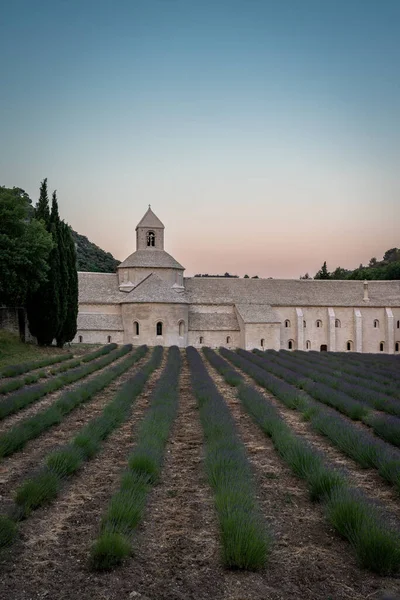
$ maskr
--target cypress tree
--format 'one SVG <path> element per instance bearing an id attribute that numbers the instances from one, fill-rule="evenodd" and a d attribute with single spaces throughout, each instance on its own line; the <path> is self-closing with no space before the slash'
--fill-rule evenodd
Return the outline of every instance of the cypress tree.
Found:
<path id="1" fill-rule="evenodd" d="M 47 177 L 41 182 L 39 199 L 35 209 L 35 218 L 40 219 L 44 222 L 47 228 L 49 227 L 50 217 L 49 202 L 48 198 L 47 181 Z"/>
<path id="2" fill-rule="evenodd" d="M 76 251 L 74 242 L 70 228 L 67 224 L 62 222 L 63 230 L 65 255 L 68 275 L 66 288 L 67 292 L 67 302 L 65 319 L 59 331 L 57 338 L 57 345 L 61 347 L 64 343 L 69 342 L 75 337 L 77 329 L 78 301 L 78 283 Z"/>
<path id="3" fill-rule="evenodd" d="M 36 337 L 39 345 L 50 345 L 57 334 L 60 324 L 60 302 L 59 298 L 60 280 L 60 254 L 58 244 L 58 234 L 59 220 L 57 199 L 55 191 L 53 194 L 51 214 L 49 211 L 47 195 L 47 179 L 42 182 L 40 191 L 41 195 L 37 208 L 38 212 L 38 218 L 47 218 L 47 228 L 52 237 L 54 244 L 49 256 L 49 269 L 46 282 L 41 285 L 36 292 L 29 295 L 27 303 L 27 313 L 30 333 Z"/>

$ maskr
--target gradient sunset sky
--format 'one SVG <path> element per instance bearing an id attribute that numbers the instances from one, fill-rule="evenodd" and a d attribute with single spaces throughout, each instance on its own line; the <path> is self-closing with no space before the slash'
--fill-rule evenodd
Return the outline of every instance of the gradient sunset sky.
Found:
<path id="1" fill-rule="evenodd" d="M 337 266 L 356 267 L 400 243 L 400 0 L 233 0 L 25 1 L 2 2 L 0 18 L 0 185 L 23 187 L 36 202 L 41 179 L 47 176 L 50 190 L 57 189 L 61 214 L 76 230 L 121 260 L 135 250 L 135 227 L 149 204 L 166 226 L 166 249 L 186 267 L 186 275 L 229 272 L 267 277 L 298 277 L 307 271 L 314 275 L 325 259 L 331 271 Z"/>

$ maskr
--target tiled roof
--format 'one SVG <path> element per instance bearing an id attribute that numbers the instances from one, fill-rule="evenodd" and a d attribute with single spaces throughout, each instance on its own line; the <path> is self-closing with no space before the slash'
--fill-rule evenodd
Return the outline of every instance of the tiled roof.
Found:
<path id="1" fill-rule="evenodd" d="M 117 274 L 82 272 L 78 272 L 79 292 L 79 304 L 87 304 L 118 303 L 120 299 L 124 297 L 125 293 L 119 291 Z"/>
<path id="2" fill-rule="evenodd" d="M 369 306 L 400 306 L 400 281 L 368 281 L 369 302 L 363 302 L 364 290 L 363 281 L 341 280 L 294 280 L 260 279 L 210 278 L 185 278 L 185 287 L 189 303 L 194 304 L 263 304 L 277 306 L 350 306 L 358 307 Z"/>
<path id="3" fill-rule="evenodd" d="M 280 323 L 281 320 L 274 309 L 270 305 L 264 304 L 236 304 L 235 306 L 239 314 L 245 323 Z"/>
<path id="4" fill-rule="evenodd" d="M 119 331 L 123 331 L 122 319 L 120 315 L 114 315 L 94 313 L 79 313 L 77 321 L 77 330 L 105 330 L 110 331 L 114 330 Z"/>
<path id="5" fill-rule="evenodd" d="M 189 312 L 189 323 L 188 327 L 190 331 L 219 331 L 223 330 L 232 331 L 239 331 L 240 329 L 236 316 L 234 314 L 220 313 L 205 313 Z"/>
<path id="6" fill-rule="evenodd" d="M 148 210 L 147 211 L 140 221 L 137 226 L 137 228 L 141 227 L 158 228 L 163 228 L 164 230 L 164 225 L 154 213 L 149 206 Z"/>
<path id="7" fill-rule="evenodd" d="M 173 257 L 163 250 L 159 250 L 151 247 L 149 248 L 135 251 L 118 266 L 118 268 L 135 267 L 158 268 L 170 268 L 183 270 L 185 268 L 177 262 Z"/>
<path id="8" fill-rule="evenodd" d="M 186 296 L 182 288 L 178 291 L 165 281 L 152 272 L 128 294 L 125 293 L 119 303 L 172 303 L 187 304 Z"/>

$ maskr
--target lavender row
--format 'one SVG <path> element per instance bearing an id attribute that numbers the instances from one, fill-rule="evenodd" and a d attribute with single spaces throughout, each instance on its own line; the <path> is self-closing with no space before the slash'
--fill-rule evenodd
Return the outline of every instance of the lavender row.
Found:
<path id="1" fill-rule="evenodd" d="M 334 408 L 345 414 L 354 420 L 360 420 L 369 413 L 369 408 L 340 391 L 335 390 L 324 384 L 315 382 L 309 378 L 301 374 L 270 360 L 255 355 L 243 350 L 237 350 L 238 354 L 249 361 L 254 363 L 262 369 L 268 370 L 278 377 L 282 378 L 305 391 L 317 400 Z"/>
<path id="2" fill-rule="evenodd" d="M 386 525 L 380 512 L 361 492 L 350 487 L 343 474 L 327 463 L 322 454 L 301 437 L 294 434 L 271 402 L 251 386 L 238 382 L 238 396 L 244 408 L 265 433 L 272 439 L 274 446 L 296 475 L 304 479 L 309 487 L 311 499 L 324 504 L 329 521 L 337 531 L 351 543 L 362 566 L 380 574 L 390 574 L 398 572 L 400 567 L 400 538 L 397 531 L 393 531 Z M 296 388 L 292 388 L 292 398 L 289 398 L 287 384 L 271 376 L 266 380 L 270 385 L 268 389 L 284 399 L 285 404 L 311 412 L 315 408 L 318 412 L 318 407 L 304 397 L 299 401 Z M 221 348 L 220 352 L 250 375 L 257 372 L 258 367 L 235 353 Z M 225 368 L 220 361 L 212 360 L 212 364 L 223 374 Z M 210 353 L 206 353 L 207 358 L 211 357 Z"/>
<path id="3" fill-rule="evenodd" d="M 334 377 L 331 372 L 329 375 L 325 370 L 321 370 L 313 365 L 308 364 L 291 355 L 286 354 L 282 355 L 272 356 L 264 354 L 259 351 L 255 351 L 256 355 L 261 358 L 265 358 L 292 370 L 301 375 L 339 391 L 359 401 L 368 405 L 377 410 L 381 410 L 387 413 L 400 416 L 400 400 L 383 393 L 376 391 L 362 385 L 348 383 L 340 377 Z"/>
<path id="4" fill-rule="evenodd" d="M 141 392 L 151 372 L 158 367 L 162 357 L 162 350 L 159 346 L 154 350 L 151 358 L 137 373 L 121 386 L 114 397 L 105 407 L 100 415 L 95 417 L 80 430 L 70 443 L 50 452 L 45 459 L 45 464 L 25 479 L 16 492 L 14 505 L 9 511 L 9 515 L 1 515 L 0 520 L 0 547 L 10 545 L 14 539 L 10 539 L 9 532 L 17 533 L 17 525 L 20 520 L 28 518 L 32 511 L 54 500 L 61 491 L 65 480 L 70 478 L 80 470 L 84 463 L 92 459 L 100 451 L 102 442 L 129 417 L 132 403 Z M 135 353 L 128 356 L 125 361 L 126 368 L 130 368 L 147 353 L 147 346 L 141 346 Z"/>
<path id="5" fill-rule="evenodd" d="M 209 482 L 214 492 L 214 500 L 220 526 L 224 564 L 229 567 L 253 570 L 261 568 L 265 565 L 270 550 L 271 538 L 266 529 L 259 510 L 251 468 L 245 449 L 237 432 L 233 418 L 225 402 L 208 373 L 199 353 L 194 348 L 188 347 L 187 354 L 191 376 L 192 387 L 198 402 L 200 417 L 205 439 L 205 466 Z"/>

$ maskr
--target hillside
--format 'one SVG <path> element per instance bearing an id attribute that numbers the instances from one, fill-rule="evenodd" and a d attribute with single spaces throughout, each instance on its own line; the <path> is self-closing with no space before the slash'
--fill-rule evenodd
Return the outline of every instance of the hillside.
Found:
<path id="1" fill-rule="evenodd" d="M 108 252 L 106 252 L 93 243 L 89 241 L 87 237 L 82 235 L 71 229 L 76 246 L 77 258 L 77 267 L 78 271 L 107 272 L 116 272 L 116 268 L 121 262 L 117 260 Z"/>

